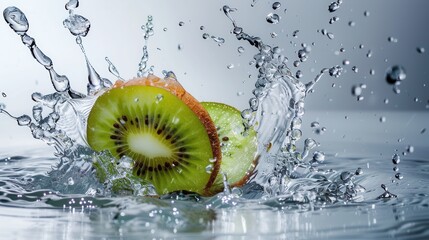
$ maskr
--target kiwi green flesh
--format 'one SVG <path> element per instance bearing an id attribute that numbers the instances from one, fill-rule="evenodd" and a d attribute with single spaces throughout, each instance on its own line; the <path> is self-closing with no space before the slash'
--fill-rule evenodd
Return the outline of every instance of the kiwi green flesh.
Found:
<path id="1" fill-rule="evenodd" d="M 148 86 L 137 85 L 110 89 L 97 99 L 88 117 L 87 130 L 87 142 L 96 151 L 109 150 L 118 160 L 123 156 L 127 156 L 134 160 L 133 174 L 142 179 L 151 182 L 159 195 L 178 190 L 185 190 L 203 194 L 210 177 L 207 169 L 208 165 L 215 164 L 210 161 L 213 157 L 209 136 L 204 126 L 195 113 L 182 101 L 174 95 L 164 89 Z"/>
<path id="2" fill-rule="evenodd" d="M 232 186 L 236 186 L 244 179 L 248 178 L 254 167 L 254 162 L 257 150 L 256 132 L 252 129 L 250 129 L 244 133 L 244 127 L 240 111 L 231 106 L 220 103 L 212 102 L 202 102 L 203 107 L 207 110 L 216 127 L 220 141 L 222 155 L 222 159 L 220 173 L 226 173 L 228 181 Z M 223 189 L 223 175 L 218 173 L 212 188 L 216 191 Z"/>

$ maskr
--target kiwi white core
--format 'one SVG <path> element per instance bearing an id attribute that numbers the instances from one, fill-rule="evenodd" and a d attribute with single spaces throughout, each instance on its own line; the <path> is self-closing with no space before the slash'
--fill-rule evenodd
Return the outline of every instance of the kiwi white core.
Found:
<path id="1" fill-rule="evenodd" d="M 128 134 L 128 144 L 131 151 L 141 154 L 149 158 L 164 157 L 169 158 L 173 153 L 171 149 L 159 140 L 159 139 L 148 133 L 138 134 Z"/>

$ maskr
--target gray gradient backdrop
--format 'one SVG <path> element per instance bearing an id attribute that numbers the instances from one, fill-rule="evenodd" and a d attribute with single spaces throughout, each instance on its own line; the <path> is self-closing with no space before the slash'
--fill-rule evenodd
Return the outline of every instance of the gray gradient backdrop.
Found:
<path id="1" fill-rule="evenodd" d="M 150 14 L 154 17 L 155 35 L 149 39 L 150 64 L 154 65 L 158 76 L 163 69 L 174 71 L 185 88 L 199 100 L 225 102 L 241 109 L 246 108 L 257 73 L 254 68 L 248 65 L 256 51 L 244 42 L 238 42 L 230 32 L 233 27 L 220 9 L 226 4 L 239 9 L 235 15 L 237 21 L 249 34 L 259 36 L 268 43 L 283 48 L 290 61 L 289 66 L 293 72 L 299 69 L 304 73 L 303 82 L 310 81 L 322 68 L 340 65 L 346 59 L 351 62 L 339 78 L 324 77 L 307 99 L 305 121 L 322 120 L 346 129 L 349 124 L 343 122 L 345 116 L 355 112 L 371 112 L 356 118 L 371 116 L 370 122 L 376 125 L 382 112 L 399 111 L 419 111 L 417 129 L 412 129 L 422 142 L 428 141 L 428 134 L 418 134 L 422 128 L 428 127 L 429 81 L 429 33 L 427 29 L 429 21 L 429 1 L 425 0 L 344 0 L 339 10 L 330 14 L 328 7 L 332 0 L 297 0 L 281 1 L 282 7 L 275 11 L 271 8 L 273 1 L 259 0 L 255 7 L 251 7 L 251 0 L 233 1 L 202 1 L 198 0 L 172 1 L 130 1 L 108 0 L 104 1 L 82 0 L 76 13 L 87 17 L 92 23 L 91 29 L 84 42 L 90 60 L 101 76 L 115 79 L 107 70 L 106 55 L 114 62 L 124 79 L 135 77 L 138 62 L 142 54 L 143 34 L 140 28 Z M 1 0 L 0 5 L 1 10 L 14 4 L 26 14 L 30 24 L 29 35 L 35 38 L 39 46 L 53 61 L 57 72 L 68 76 L 74 89 L 86 92 L 86 69 L 83 56 L 70 33 L 63 27 L 62 22 L 68 15 L 64 7 L 66 1 L 50 0 Z M 33 103 L 30 96 L 34 92 L 49 93 L 53 91 L 47 71 L 32 58 L 30 52 L 2 19 L 0 23 L 0 92 L 6 93 L 7 97 L 0 96 L 0 102 L 7 104 L 7 110 L 16 115 L 29 114 Z M 22 135 L 27 140 L 31 140 L 27 129 L 18 127 L 12 120 L 0 115 L 0 141 L 3 146 L 22 144 Z M 401 94 L 396 95 L 384 79 L 386 69 L 395 64 L 405 66 L 407 77 L 400 86 Z M 314 42 L 308 61 L 296 68 L 292 66 L 302 42 L 310 45 Z M 362 95 L 365 99 L 359 102 L 351 94 L 351 86 L 365 82 L 367 86 Z M 203 32 L 225 38 L 226 42 L 221 47 L 210 39 L 202 39 Z M 279 14 L 281 19 L 279 24 L 273 25 L 266 22 L 264 17 L 271 12 Z M 317 31 L 324 28 L 334 34 L 335 38 L 331 40 Z M 405 132 L 406 126 L 396 123 L 389 128 L 398 128 Z M 338 16 L 340 20 L 332 24 L 327 23 L 332 16 Z M 424 47 L 427 51 L 422 54 L 417 53 L 416 47 Z M 237 52 L 239 45 L 246 49 L 242 55 Z M 388 37 L 399 39 L 396 43 L 389 42 Z M 373 53 L 371 59 L 365 56 L 370 49 Z M 356 65 L 360 70 L 355 74 L 351 68 Z M 291 35 L 295 30 L 300 30 L 296 38 Z M 348 26 L 349 21 L 355 21 L 355 27 Z M 279 34 L 276 38 L 269 37 L 272 32 Z M 337 53 L 341 47 L 347 50 L 343 53 Z M 227 69 L 228 64 L 234 64 L 234 69 Z M 389 98 L 389 104 L 383 104 L 385 98 Z M 370 75 L 370 69 L 375 70 L 375 75 Z M 244 92 L 243 96 L 237 96 L 237 92 Z M 369 16 L 364 16 L 365 11 L 370 12 Z M 180 21 L 185 22 L 184 26 L 179 26 Z M 360 44 L 364 45 L 363 49 L 358 48 Z M 177 50 L 180 43 L 182 50 Z M 202 32 L 200 26 L 206 27 Z"/>

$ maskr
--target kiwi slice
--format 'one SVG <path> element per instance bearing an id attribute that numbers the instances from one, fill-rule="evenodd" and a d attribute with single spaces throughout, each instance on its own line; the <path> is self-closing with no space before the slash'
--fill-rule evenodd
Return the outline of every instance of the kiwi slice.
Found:
<path id="1" fill-rule="evenodd" d="M 107 150 L 118 159 L 126 155 L 134 160 L 133 174 L 153 184 L 158 194 L 165 194 L 169 192 L 180 190 L 190 191 L 205 195 L 212 184 L 219 168 L 220 160 L 213 148 L 212 138 L 217 135 L 209 132 L 198 114 L 187 104 L 177 96 L 166 89 L 152 86 L 136 85 L 129 85 L 112 88 L 99 97 L 96 101 L 89 115 L 87 125 L 87 142 L 95 151 Z"/>
<path id="2" fill-rule="evenodd" d="M 212 102 L 202 102 L 203 107 L 208 111 L 212 119 L 215 124 L 220 141 L 222 155 L 222 159 L 220 172 L 226 173 L 231 186 L 241 186 L 247 181 L 253 172 L 256 164 L 257 143 L 256 132 L 252 128 L 245 132 L 240 111 L 231 106 L 220 103 Z M 212 192 L 221 191 L 223 188 L 223 175 L 219 173 L 212 188 Z"/>

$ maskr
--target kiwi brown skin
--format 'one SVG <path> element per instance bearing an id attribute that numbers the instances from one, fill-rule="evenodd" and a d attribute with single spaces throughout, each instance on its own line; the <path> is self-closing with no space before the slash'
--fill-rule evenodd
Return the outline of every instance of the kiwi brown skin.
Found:
<path id="1" fill-rule="evenodd" d="M 173 79 L 160 79 L 152 75 L 146 78 L 137 78 L 127 82 L 117 81 L 112 89 L 119 88 L 125 88 L 129 86 L 139 85 L 142 86 L 149 86 L 157 88 L 161 88 L 171 93 L 177 97 L 191 109 L 195 114 L 203 125 L 210 141 L 210 148 L 214 159 L 216 159 L 213 165 L 209 179 L 206 183 L 203 191 L 198 191 L 201 195 L 205 196 L 212 195 L 211 187 L 217 176 L 220 168 L 221 154 L 219 139 L 217 135 L 216 129 L 207 111 L 200 105 L 198 101 L 185 91 L 177 81 Z M 191 175 L 189 180 L 194 181 L 199 179 L 192 179 Z M 138 169 L 136 165 L 134 169 Z"/>

